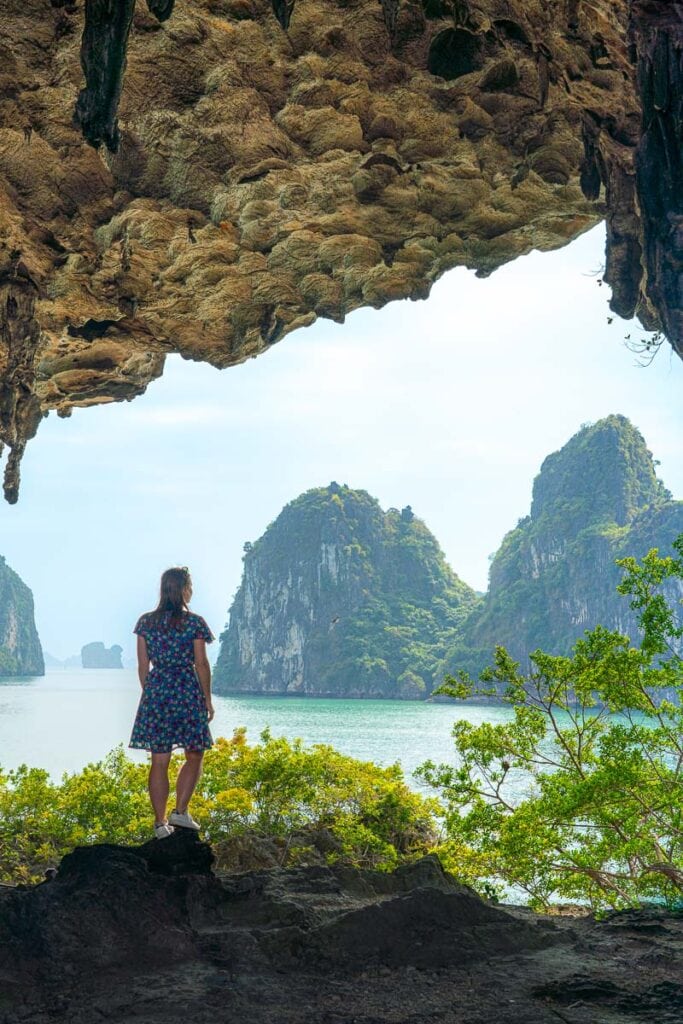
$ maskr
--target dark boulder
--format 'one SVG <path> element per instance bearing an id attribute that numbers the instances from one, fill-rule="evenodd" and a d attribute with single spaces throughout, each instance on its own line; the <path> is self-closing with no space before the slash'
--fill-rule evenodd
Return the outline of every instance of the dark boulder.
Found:
<path id="1" fill-rule="evenodd" d="M 217 876 L 211 872 L 212 852 L 194 833 L 176 832 L 171 838 L 129 848 L 105 844 L 79 848 L 62 860 L 55 878 L 34 887 L 0 887 L 0 1024 L 46 1024 L 52 1020 L 88 1024 L 95 1020 L 160 1022 L 248 1020 L 250 1024 L 382 1024 L 390 1022 L 474 1024 L 550 1024 L 560 1020 L 577 1024 L 680 1021 L 682 918 L 663 910 L 632 912 L 597 924 L 589 918 L 548 918 L 518 908 L 494 906 L 444 872 L 437 858 L 427 857 L 390 874 L 321 865 Z"/>

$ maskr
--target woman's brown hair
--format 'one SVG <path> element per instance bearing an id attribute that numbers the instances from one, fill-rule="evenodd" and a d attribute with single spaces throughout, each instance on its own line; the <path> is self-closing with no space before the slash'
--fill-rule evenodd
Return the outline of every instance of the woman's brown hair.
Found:
<path id="1" fill-rule="evenodd" d="M 188 612 L 188 607 L 184 595 L 185 590 L 191 582 L 190 573 L 188 567 L 174 567 L 168 569 L 162 574 L 160 584 L 160 594 L 158 606 L 151 614 L 152 621 L 158 626 L 168 624 L 174 627 L 178 627 L 184 614 Z"/>

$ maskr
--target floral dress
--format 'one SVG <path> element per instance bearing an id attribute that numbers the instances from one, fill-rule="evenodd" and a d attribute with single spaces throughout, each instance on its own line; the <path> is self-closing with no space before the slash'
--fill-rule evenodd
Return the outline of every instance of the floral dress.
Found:
<path id="1" fill-rule="evenodd" d="M 149 613 L 141 616 L 133 632 L 144 637 L 152 666 L 143 689 L 128 747 L 148 750 L 154 753 L 167 753 L 178 747 L 196 751 L 209 749 L 214 744 L 208 725 L 208 714 L 205 700 L 194 666 L 194 639 L 201 639 L 211 642 L 214 638 L 204 619 L 198 615 L 188 612 L 183 617 L 179 626 L 175 627 L 168 621 L 157 624 Z"/>

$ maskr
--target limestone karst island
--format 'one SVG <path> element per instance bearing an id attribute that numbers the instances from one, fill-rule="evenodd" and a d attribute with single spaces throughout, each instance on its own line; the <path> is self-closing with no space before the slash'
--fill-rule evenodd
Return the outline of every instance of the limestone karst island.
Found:
<path id="1" fill-rule="evenodd" d="M 585 631 L 601 624 L 635 636 L 638 619 L 616 591 L 621 576 L 616 560 L 633 552 L 656 548 L 668 553 L 676 537 L 683 533 L 683 501 L 674 501 L 656 474 L 653 458 L 638 430 L 624 416 L 611 416 L 578 432 L 561 450 L 547 456 L 534 483 L 530 513 L 507 534 L 491 562 L 489 589 L 483 596 L 465 584 L 447 564 L 436 539 L 409 507 L 384 511 L 368 493 L 335 483 L 307 492 L 289 504 L 259 540 L 245 545 L 243 578 L 232 605 L 215 672 L 216 691 L 410 699 L 427 698 L 447 673 L 467 669 L 476 675 L 488 663 L 496 644 L 505 644 L 514 658 L 524 662 L 530 652 L 543 647 L 565 655 Z M 674 602 L 683 595 L 679 581 L 663 588 Z"/>
<path id="2" fill-rule="evenodd" d="M 0 780 L 0 1024 L 683 1024 L 683 0 L 2 0 L 0 7 Z"/>

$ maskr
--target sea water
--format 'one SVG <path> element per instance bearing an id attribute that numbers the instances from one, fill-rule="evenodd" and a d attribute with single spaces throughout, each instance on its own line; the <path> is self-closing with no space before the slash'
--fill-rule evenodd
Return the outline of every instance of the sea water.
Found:
<path id="1" fill-rule="evenodd" d="M 306 744 L 326 743 L 351 756 L 385 765 L 400 762 L 409 783 L 415 767 L 426 760 L 453 763 L 454 751 L 451 730 L 455 720 L 502 722 L 512 717 L 507 706 L 409 701 L 258 696 L 214 696 L 215 717 L 210 726 L 214 737 L 230 737 L 236 728 L 245 726 L 248 740 L 255 743 L 266 726 L 274 736 L 300 737 Z M 134 670 L 53 670 L 41 678 L 0 678 L 0 768 L 7 770 L 25 764 L 46 769 L 57 782 L 64 772 L 74 772 L 102 758 L 121 742 L 127 747 L 141 688 Z M 130 758 L 145 760 L 146 752 L 130 750 Z"/>

